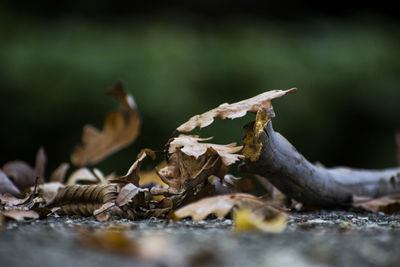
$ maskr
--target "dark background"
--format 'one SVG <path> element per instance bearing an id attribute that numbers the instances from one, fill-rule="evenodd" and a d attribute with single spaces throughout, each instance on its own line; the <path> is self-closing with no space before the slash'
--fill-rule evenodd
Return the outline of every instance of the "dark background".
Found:
<path id="1" fill-rule="evenodd" d="M 136 102 L 143 120 L 140 137 L 130 146 L 111 156 L 96 166 L 106 172 L 125 173 L 142 147 L 161 149 L 174 129 L 193 115 L 203 112 L 225 102 L 235 102 L 269 90 L 297 87 L 298 93 L 273 101 L 277 116 L 274 120 L 274 128 L 286 137 L 311 161 L 319 161 L 328 166 L 341 165 L 369 168 L 389 167 L 396 164 L 394 134 L 400 127 L 400 78 L 399 19 L 393 7 L 382 3 L 378 6 L 359 6 L 346 3 L 295 3 L 288 1 L 265 2 L 262 6 L 255 1 L 240 3 L 229 1 L 175 1 L 134 4 L 117 1 L 84 2 L 80 1 L 1 1 L 0 6 L 0 104 L 1 120 L 0 143 L 0 166 L 9 160 L 21 159 L 32 163 L 38 147 L 43 145 L 49 157 L 49 171 L 68 159 L 73 147 L 79 142 L 83 125 L 89 123 L 100 128 L 107 112 L 117 108 L 117 102 L 104 94 L 105 89 L 118 80 L 124 81 Z M 196 133 L 204 137 L 213 135 L 217 143 L 240 142 L 243 135 L 242 126 L 253 119 L 254 114 L 234 121 L 217 121 L 211 126 Z"/>

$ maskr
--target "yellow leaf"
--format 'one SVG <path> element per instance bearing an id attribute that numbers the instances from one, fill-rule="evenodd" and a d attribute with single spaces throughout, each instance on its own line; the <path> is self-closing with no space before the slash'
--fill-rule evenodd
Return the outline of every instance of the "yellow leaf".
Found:
<path id="1" fill-rule="evenodd" d="M 253 232 L 257 231 L 277 233 L 281 232 L 286 228 L 287 218 L 287 214 L 280 212 L 275 213 L 271 218 L 266 218 L 261 214 L 251 210 L 247 208 L 243 208 L 235 211 L 233 215 L 234 225 L 233 232 Z"/>

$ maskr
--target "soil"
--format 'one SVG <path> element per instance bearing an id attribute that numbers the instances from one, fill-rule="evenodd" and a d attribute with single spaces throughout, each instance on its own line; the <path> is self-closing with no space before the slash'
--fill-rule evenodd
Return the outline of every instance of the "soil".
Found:
<path id="1" fill-rule="evenodd" d="M 71 217 L 52 217 L 42 220 L 32 220 L 20 222 L 11 221 L 6 222 L 0 235 L 0 266 L 22 266 L 56 266 L 61 267 L 72 266 L 76 267 L 101 266 L 251 266 L 400 266 L 400 215 L 393 215 L 331 211 L 320 211 L 305 213 L 292 213 L 286 230 L 280 234 L 262 233 L 235 233 L 231 231 L 232 221 L 228 219 L 221 220 L 211 219 L 197 222 L 187 219 L 165 225 L 165 221 L 157 219 L 141 221 L 118 220 L 100 223 L 93 218 Z M 102 230 L 111 226 L 125 228 L 131 240 L 141 247 L 147 246 L 147 255 L 121 255 L 106 251 L 102 251 L 81 244 L 82 233 L 76 229 L 83 228 Z"/>

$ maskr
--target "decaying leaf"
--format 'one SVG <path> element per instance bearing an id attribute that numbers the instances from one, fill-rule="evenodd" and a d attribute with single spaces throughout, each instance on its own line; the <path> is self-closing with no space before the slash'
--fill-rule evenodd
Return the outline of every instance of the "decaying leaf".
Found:
<path id="1" fill-rule="evenodd" d="M 270 103 L 272 99 L 280 97 L 288 93 L 296 92 L 297 89 L 293 88 L 288 90 L 275 90 L 269 91 L 248 99 L 238 102 L 231 104 L 225 103 L 216 108 L 206 112 L 200 115 L 193 116 L 190 120 L 183 124 L 176 129 L 181 132 L 188 132 L 192 131 L 196 127 L 202 128 L 207 126 L 211 124 L 214 120 L 214 118 L 218 117 L 222 119 L 227 119 L 225 118 L 233 119 L 245 116 L 247 112 L 256 112 L 262 107 L 268 110 L 273 108 Z M 273 112 L 272 110 L 269 111 Z"/>
<path id="2" fill-rule="evenodd" d="M 211 197 L 202 199 L 196 202 L 185 206 L 179 209 L 174 212 L 174 220 L 179 220 L 186 217 L 192 217 L 193 220 L 197 221 L 205 219 L 208 215 L 213 214 L 220 218 L 224 217 L 235 207 L 246 207 L 251 209 L 253 208 L 260 207 L 265 204 L 265 203 L 254 196 L 249 194 L 235 193 L 237 194 L 230 194 L 218 196 Z"/>
<path id="3" fill-rule="evenodd" d="M 209 176 L 218 173 L 222 165 L 221 159 L 217 152 L 212 148 L 207 149 L 206 153 L 196 159 L 194 156 L 188 156 L 179 149 L 176 150 L 169 159 L 166 167 L 158 171 L 158 174 L 163 181 L 169 186 L 168 191 L 171 194 L 175 194 L 196 186 L 202 186 Z"/>
<path id="4" fill-rule="evenodd" d="M 167 240 L 164 235 L 158 234 L 153 234 L 147 235 L 133 239 L 129 234 L 128 229 L 120 229 L 115 227 L 104 230 L 96 231 L 92 231 L 86 228 L 78 227 L 76 229 L 78 233 L 78 244 L 87 248 L 100 251 L 107 253 L 111 253 L 139 259 L 151 266 L 155 265 L 156 266 L 187 266 L 184 262 L 182 256 Z"/>
<path id="5" fill-rule="evenodd" d="M 96 171 L 96 169 L 95 168 L 93 172 L 89 169 L 87 168 L 80 168 L 76 170 L 68 177 L 66 184 L 68 185 L 81 184 L 90 184 L 105 183 L 105 181 L 103 175 L 100 171 Z"/>
<path id="6" fill-rule="evenodd" d="M 109 89 L 108 93 L 116 97 L 120 103 L 119 111 L 109 113 L 105 119 L 102 133 L 91 125 L 87 125 L 83 128 L 82 141 L 82 145 L 77 146 L 71 155 L 71 162 L 75 165 L 80 166 L 84 166 L 97 163 L 109 155 L 126 146 L 133 142 L 139 133 L 140 120 L 132 96 L 126 93 L 125 89 L 123 84 L 119 82 Z"/>
<path id="7" fill-rule="evenodd" d="M 13 209 L 15 210 L 10 210 L 4 211 L 2 212 L 5 217 L 10 218 L 17 221 L 22 221 L 26 219 L 37 219 L 39 218 L 39 214 L 35 211 L 31 210 L 23 210 Z"/>
<path id="8" fill-rule="evenodd" d="M 373 199 L 369 199 L 354 197 L 353 200 L 353 207 L 359 208 L 376 213 L 380 211 L 388 214 L 395 213 L 400 211 L 400 195 L 387 195 L 389 196 L 384 196 L 379 198 Z"/>
<path id="9" fill-rule="evenodd" d="M 108 230 L 97 232 L 91 232 L 85 228 L 77 228 L 78 232 L 81 234 L 78 240 L 80 245 L 88 248 L 102 251 L 112 253 L 129 256 L 137 256 L 139 253 L 139 245 L 133 239 L 129 238 L 125 231 L 112 230 Z"/>
<path id="10" fill-rule="evenodd" d="M 264 127 L 270 120 L 273 117 L 268 110 L 262 107 L 257 111 L 256 120 L 253 122 L 251 122 L 244 126 L 245 134 L 243 141 L 243 154 L 246 160 L 255 161 L 259 158 L 262 148 L 262 144 L 259 138 L 260 133 L 263 132 Z"/>
<path id="11" fill-rule="evenodd" d="M 155 167 L 155 169 L 147 171 L 140 171 L 139 177 L 140 176 L 139 184 L 140 186 L 149 185 L 154 184 L 152 185 L 164 186 L 166 185 L 161 179 L 158 175 L 156 170 L 162 169 L 163 168 L 167 165 L 165 160 Z"/>
<path id="12" fill-rule="evenodd" d="M 8 162 L 4 165 L 2 169 L 7 176 L 11 178 L 13 182 L 19 189 L 23 191 L 30 187 L 34 185 L 38 176 L 39 178 L 38 183 L 44 183 L 44 173 L 46 162 L 46 156 L 43 148 L 41 147 L 38 151 L 36 157 L 36 161 L 35 168 L 32 168 L 30 165 L 23 161 L 17 160 Z"/>
<path id="13" fill-rule="evenodd" d="M 45 183 L 41 185 L 38 186 L 38 192 L 40 196 L 44 199 L 46 203 L 51 203 L 54 199 L 58 193 L 59 190 L 65 186 L 61 183 L 57 182 L 48 182 L 50 183 Z"/>
<path id="14" fill-rule="evenodd" d="M 243 192 L 241 193 L 249 192 L 253 190 L 255 186 L 252 180 L 248 178 L 236 177 L 230 174 L 226 174 L 223 178 L 223 184 L 230 188 L 231 192 Z"/>
<path id="15" fill-rule="evenodd" d="M 5 194 L 0 194 L 0 204 L 1 204 L 7 207 L 11 207 L 20 205 L 27 201 L 27 199 L 30 197 L 28 196 L 24 198 L 18 198 L 8 193 L 3 193 Z"/>
<path id="16" fill-rule="evenodd" d="M 131 183 L 129 183 L 122 187 L 115 202 L 118 206 L 123 206 L 127 204 L 130 201 L 138 194 L 141 192 L 149 191 L 146 189 L 142 189 L 138 187 Z"/>
<path id="17" fill-rule="evenodd" d="M 63 183 L 67 172 L 70 167 L 70 164 L 68 163 L 62 163 L 53 172 L 50 177 L 50 182 L 56 182 Z"/>
<path id="18" fill-rule="evenodd" d="M 140 153 L 138 154 L 137 159 L 131 166 L 128 171 L 126 175 L 124 176 L 112 179 L 109 179 L 109 182 L 113 182 L 120 183 L 124 184 L 131 183 L 137 186 L 139 186 L 140 174 L 140 168 L 144 159 L 149 156 L 154 160 L 156 157 L 155 152 L 150 149 L 142 149 Z"/>
<path id="19" fill-rule="evenodd" d="M 104 204 L 99 208 L 95 210 L 94 210 L 93 214 L 96 218 L 98 221 L 102 222 L 106 221 L 113 215 L 120 215 L 123 213 L 121 209 L 114 203 L 116 202 L 108 202 Z"/>
<path id="20" fill-rule="evenodd" d="M 1 211 L 0 214 L 0 232 L 3 230 L 5 222 L 4 216 L 3 215 Z"/>
<path id="21" fill-rule="evenodd" d="M 117 185 L 113 184 L 107 185 L 68 185 L 60 189 L 52 202 L 48 204 L 48 207 L 58 207 L 60 208 L 57 212 L 61 214 L 74 215 L 88 216 L 92 216 L 94 211 L 100 208 L 104 204 L 110 202 L 114 202 L 117 197 Z"/>
<path id="22" fill-rule="evenodd" d="M 228 166 L 234 163 L 244 156 L 238 154 L 234 154 L 241 150 L 243 146 L 236 146 L 236 143 L 226 144 L 228 145 L 223 145 L 208 143 L 201 143 L 201 141 L 207 141 L 213 138 L 200 138 L 195 135 L 181 135 L 174 138 L 169 142 L 169 153 L 173 153 L 179 148 L 181 152 L 189 156 L 193 156 L 197 159 L 202 155 L 206 153 L 207 149 L 211 148 L 215 150 L 219 155 L 226 166 Z"/>
<path id="23" fill-rule="evenodd" d="M 0 194 L 8 193 L 14 195 L 14 196 L 18 196 L 21 195 L 21 192 L 7 176 L 1 169 L 0 171 Z"/>
<path id="24" fill-rule="evenodd" d="M 282 232 L 286 228 L 287 220 L 287 215 L 281 211 L 267 205 L 262 206 L 264 207 L 254 210 L 246 208 L 236 210 L 233 214 L 233 219 L 234 223 L 233 232 L 250 232 L 259 231 L 277 233 Z"/>

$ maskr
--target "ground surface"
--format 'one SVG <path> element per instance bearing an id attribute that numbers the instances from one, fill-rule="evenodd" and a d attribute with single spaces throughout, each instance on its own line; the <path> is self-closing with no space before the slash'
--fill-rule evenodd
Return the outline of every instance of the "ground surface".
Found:
<path id="1" fill-rule="evenodd" d="M 164 221 L 156 219 L 137 222 L 125 220 L 101 223 L 89 218 L 49 218 L 45 220 L 36 220 L 25 222 L 7 222 L 0 234 L 0 266 L 18 266 L 85 266 L 238 266 L 400 266 L 400 215 L 391 215 L 341 212 L 293 213 L 285 232 L 278 234 L 235 234 L 231 232 L 232 220 L 209 220 L 198 222 L 186 220 L 164 226 Z M 125 228 L 130 238 L 144 247 L 148 245 L 147 256 L 125 256 L 102 251 L 82 246 L 79 242 L 81 235 L 77 229 L 82 226 L 92 229 L 105 229 L 112 225 Z"/>

